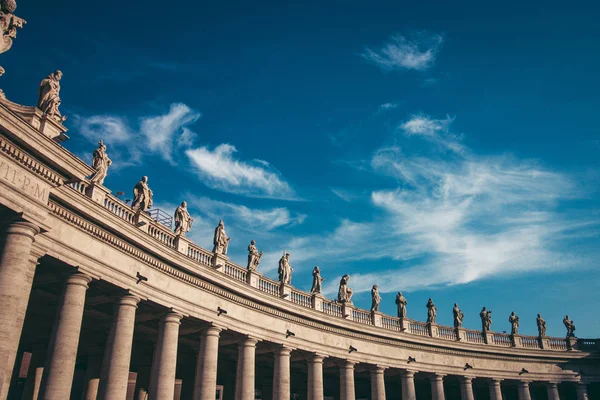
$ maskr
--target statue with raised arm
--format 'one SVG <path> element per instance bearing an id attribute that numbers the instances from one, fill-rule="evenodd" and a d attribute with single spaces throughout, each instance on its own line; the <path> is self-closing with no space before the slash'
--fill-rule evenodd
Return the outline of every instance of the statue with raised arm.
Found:
<path id="1" fill-rule="evenodd" d="M 3 53 L 7 51 L 12 47 L 13 39 L 15 39 L 17 35 L 17 29 L 22 28 L 26 21 L 18 17 L 13 14 L 17 7 L 16 0 L 1 0 L 0 3 L 0 53 Z"/>
<path id="2" fill-rule="evenodd" d="M 538 330 L 539 337 L 545 337 L 546 335 L 546 322 L 541 316 L 541 314 L 537 314 L 537 319 L 536 319 Z"/>
<path id="3" fill-rule="evenodd" d="M 426 306 L 428 310 L 427 319 L 427 323 L 430 324 L 434 324 L 436 323 L 437 309 L 431 298 L 430 297 L 426 305 Z"/>
<path id="4" fill-rule="evenodd" d="M 351 300 L 353 292 L 348 286 L 348 282 L 350 278 L 349 274 L 345 274 L 341 279 L 340 281 L 338 293 L 338 302 L 352 304 Z"/>
<path id="5" fill-rule="evenodd" d="M 509 321 L 511 325 L 511 335 L 515 335 L 518 334 L 519 324 L 519 317 L 515 314 L 514 310 L 509 317 Z"/>
<path id="6" fill-rule="evenodd" d="M 407 310 L 406 305 L 407 307 L 407 301 L 405 297 L 403 296 L 401 292 L 398 292 L 398 293 L 396 297 L 395 302 L 397 306 L 397 314 L 400 319 L 406 318 L 407 314 Z"/>
<path id="7" fill-rule="evenodd" d="M 311 290 L 311 294 L 320 294 L 321 292 L 322 287 L 322 283 L 325 279 L 321 277 L 320 270 L 321 269 L 317 266 L 315 266 L 312 273 L 313 277 L 312 285 Z"/>
<path id="8" fill-rule="evenodd" d="M 278 270 L 279 278 L 280 283 L 288 285 L 291 284 L 291 278 L 293 269 L 289 261 L 290 257 L 290 253 L 285 253 L 282 257 L 279 262 L 279 266 Z"/>
<path id="9" fill-rule="evenodd" d="M 463 318 L 464 320 L 464 315 L 462 311 L 459 308 L 457 303 L 454 303 L 453 311 L 454 325 L 455 328 L 462 328 Z"/>
<path id="10" fill-rule="evenodd" d="M 480 311 L 480 315 L 482 322 L 482 332 L 488 332 L 491 328 L 492 320 L 491 315 L 492 311 L 486 309 L 486 307 L 483 307 L 481 313 Z"/>
<path id="11" fill-rule="evenodd" d="M 378 286 L 374 284 L 371 291 L 372 303 L 370 311 L 373 312 L 379 311 L 379 306 L 381 301 L 381 297 L 378 290 Z"/>
<path id="12" fill-rule="evenodd" d="M 96 170 L 89 179 L 91 183 L 102 185 L 107 175 L 108 168 L 112 163 L 111 159 L 107 156 L 106 149 L 107 149 L 102 140 L 100 140 L 98 144 L 98 148 L 94 150 L 93 154 L 92 167 Z"/>
<path id="13" fill-rule="evenodd" d="M 151 207 L 153 199 L 153 194 L 152 190 L 148 187 L 148 176 L 143 176 L 141 180 L 135 185 L 134 190 L 134 198 L 132 204 L 132 209 L 135 211 L 145 211 Z"/>
<path id="14" fill-rule="evenodd" d="M 563 322 L 566 328 L 567 332 L 567 338 L 570 337 L 575 337 L 574 333 L 575 329 L 575 325 L 573 321 L 569 319 L 569 315 L 565 315 Z"/>
<path id="15" fill-rule="evenodd" d="M 213 253 L 226 255 L 227 253 L 229 241 L 232 239 L 227 236 L 225 231 L 224 224 L 223 220 L 221 219 L 218 225 L 215 229 L 213 241 L 214 246 Z"/>
<path id="16" fill-rule="evenodd" d="M 256 242 L 252 239 L 248 248 L 248 260 L 247 269 L 251 271 L 256 271 L 260 262 L 261 257 L 262 259 L 263 251 L 259 252 L 256 246 Z"/>
<path id="17" fill-rule="evenodd" d="M 59 95 L 60 91 L 60 81 L 63 75 L 61 71 L 57 70 L 41 81 L 38 93 L 38 97 L 37 108 L 41 110 L 43 114 L 61 122 L 65 121 L 66 117 L 62 116 L 59 109 L 61 102 Z"/>
<path id="18" fill-rule="evenodd" d="M 174 231 L 175 235 L 184 237 L 186 233 L 190 231 L 194 220 L 190 215 L 187 208 L 187 204 L 184 200 L 179 207 L 178 206 L 175 212 L 174 217 L 175 223 L 175 227 Z"/>

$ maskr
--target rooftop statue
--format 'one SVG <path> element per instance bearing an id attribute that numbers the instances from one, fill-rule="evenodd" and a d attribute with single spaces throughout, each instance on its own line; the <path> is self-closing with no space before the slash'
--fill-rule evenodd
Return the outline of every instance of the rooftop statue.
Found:
<path id="1" fill-rule="evenodd" d="M 22 28 L 26 21 L 18 17 L 13 14 L 17 7 L 16 0 L 0 0 L 0 33 L 2 37 L 0 41 L 0 53 L 4 53 L 10 49 L 13 41 L 16 37 L 17 31 L 18 28 Z"/>
<path id="2" fill-rule="evenodd" d="M 515 314 L 514 310 L 509 317 L 509 319 L 508 319 L 511 324 L 511 335 L 515 335 L 518 334 L 519 322 L 519 317 L 516 315 Z"/>
<path id="3" fill-rule="evenodd" d="M 111 159 L 107 156 L 106 149 L 107 149 L 102 140 L 100 140 L 98 144 L 98 148 L 94 150 L 93 155 L 92 167 L 95 169 L 95 172 L 91 175 L 90 180 L 91 183 L 96 183 L 102 186 L 107 175 L 108 168 L 112 163 Z"/>
<path id="4" fill-rule="evenodd" d="M 320 294 L 321 292 L 322 287 L 322 283 L 325 279 L 321 277 L 320 272 L 320 268 L 317 266 L 315 266 L 312 273 L 313 277 L 312 285 L 311 290 L 311 294 Z"/>
<path id="5" fill-rule="evenodd" d="M 340 281 L 338 293 L 338 302 L 352 304 L 351 297 L 352 299 L 353 291 L 348 286 L 348 282 L 350 278 L 349 274 L 345 274 L 341 279 Z"/>
<path id="6" fill-rule="evenodd" d="M 279 262 L 279 266 L 278 270 L 279 278 L 280 283 L 288 285 L 291 284 L 291 277 L 293 269 L 291 266 L 289 261 L 290 255 L 289 253 L 285 253 L 282 257 Z"/>
<path id="7" fill-rule="evenodd" d="M 252 239 L 248 248 L 248 262 L 247 269 L 251 271 L 256 271 L 258 267 L 263 254 L 263 251 L 259 252 L 256 246 L 256 242 Z"/>
<path id="8" fill-rule="evenodd" d="M 151 207 L 152 205 L 153 192 L 152 191 L 147 184 L 148 180 L 148 176 L 143 176 L 141 180 L 135 185 L 134 190 L 134 198 L 132 204 L 132 209 L 135 211 L 145 211 Z"/>
<path id="9" fill-rule="evenodd" d="M 490 310 L 486 310 L 486 307 L 483 307 L 481 312 L 480 313 L 480 317 L 482 321 L 482 331 L 483 333 L 488 332 L 491 328 L 492 320 L 491 315 L 492 311 Z"/>
<path id="10" fill-rule="evenodd" d="M 395 303 L 397 304 L 397 309 L 398 307 L 397 314 L 400 319 L 406 318 L 407 314 L 407 310 L 406 308 L 407 304 L 407 300 L 406 299 L 402 294 L 403 293 L 399 292 L 396 297 Z"/>
<path id="11" fill-rule="evenodd" d="M 174 231 L 175 235 L 184 237 L 186 233 L 190 231 L 194 220 L 190 215 L 187 208 L 187 204 L 184 200 L 179 207 L 178 206 L 175 212 L 174 217 L 175 223 L 175 227 Z"/>
<path id="12" fill-rule="evenodd" d="M 60 81 L 63 75 L 61 71 L 57 70 L 44 79 L 42 81 L 39 87 L 37 108 L 41 110 L 43 114 L 53 118 L 58 121 L 62 122 L 66 120 L 66 117 L 62 116 L 59 109 L 61 102 L 59 95 L 60 91 Z"/>
<path id="13" fill-rule="evenodd" d="M 436 323 L 437 309 L 431 298 L 430 297 L 426 305 L 426 306 L 428 310 L 427 319 L 427 323 L 431 324 L 435 324 Z"/>
<path id="14" fill-rule="evenodd" d="M 575 337 L 574 332 L 576 328 L 574 322 L 571 320 L 570 320 L 568 315 L 565 315 L 563 322 L 567 330 L 567 337 Z"/>
<path id="15" fill-rule="evenodd" d="M 378 286 L 377 285 L 373 285 L 371 292 L 372 300 L 372 305 L 370 310 L 371 312 L 378 311 L 379 311 L 379 306 L 381 301 L 381 297 L 378 290 Z"/>
<path id="16" fill-rule="evenodd" d="M 453 309 L 454 327 L 457 328 L 462 328 L 462 327 L 464 316 L 463 312 L 460 310 L 457 303 L 455 303 Z"/>
<path id="17" fill-rule="evenodd" d="M 537 314 L 537 319 L 536 319 L 538 330 L 539 336 L 541 337 L 545 337 L 546 335 L 546 322 L 541 316 L 541 314 Z"/>
<path id="18" fill-rule="evenodd" d="M 227 236 L 225 231 L 224 224 L 223 220 L 220 220 L 219 224 L 215 229 L 213 241 L 214 246 L 213 253 L 226 255 L 227 253 L 229 241 L 232 239 Z"/>

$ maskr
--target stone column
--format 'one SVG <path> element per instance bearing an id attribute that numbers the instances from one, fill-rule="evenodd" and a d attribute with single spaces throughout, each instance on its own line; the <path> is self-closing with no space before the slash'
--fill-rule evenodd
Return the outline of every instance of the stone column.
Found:
<path id="1" fill-rule="evenodd" d="M 59 307 L 49 345 L 40 392 L 41 400 L 63 400 L 69 398 L 73 379 L 84 308 L 86 292 L 91 281 L 91 277 L 81 273 L 74 273 L 68 277 Z"/>
<path id="2" fill-rule="evenodd" d="M 137 377 L 138 373 L 134 372 L 129 372 L 128 377 L 128 384 L 126 396 L 126 400 L 135 400 L 135 393 L 137 382 Z"/>
<path id="3" fill-rule="evenodd" d="M 40 231 L 36 225 L 23 221 L 18 221 L 8 226 L 4 247 L 0 256 L 0 338 L 0 361 L 0 399 L 5 399 L 7 396 L 25 316 L 29 299 L 37 261 L 34 257 L 30 256 L 31 248 L 35 237 Z"/>
<path id="4" fill-rule="evenodd" d="M 385 384 L 384 377 L 384 372 L 385 368 L 377 365 L 373 367 L 370 371 L 371 381 L 371 400 L 386 400 Z"/>
<path id="5" fill-rule="evenodd" d="M 23 389 L 22 400 L 37 400 L 43 372 L 43 368 L 46 349 L 46 346 L 39 344 L 32 345 L 32 353 L 26 381 Z"/>
<path id="6" fill-rule="evenodd" d="M 255 396 L 255 351 L 258 340 L 253 337 L 247 337 L 240 342 L 238 346 L 238 372 L 236 378 L 236 400 L 254 400 Z"/>
<path id="7" fill-rule="evenodd" d="M 159 328 L 159 334 L 153 362 L 151 380 L 148 393 L 149 395 L 149 400 L 173 400 L 174 396 L 178 341 L 179 329 L 183 315 L 175 312 L 170 312 L 161 318 Z"/>
<path id="8" fill-rule="evenodd" d="M 501 386 L 502 379 L 492 379 L 489 383 L 490 399 L 493 400 L 503 400 Z"/>
<path id="9" fill-rule="evenodd" d="M 560 398 L 558 390 L 558 383 L 556 382 L 549 382 L 546 384 L 547 394 L 548 400 L 560 400 Z"/>
<path id="10" fill-rule="evenodd" d="M 472 385 L 472 377 L 461 377 L 460 385 L 461 387 L 461 399 L 464 400 L 474 400 L 474 395 Z"/>
<path id="11" fill-rule="evenodd" d="M 529 386 L 529 382 L 527 381 L 519 381 L 518 384 L 518 396 L 519 400 L 531 400 L 531 398 Z"/>
<path id="12" fill-rule="evenodd" d="M 401 374 L 402 398 L 404 400 L 416 400 L 416 396 L 414 380 L 414 371 L 410 370 L 401 370 Z"/>
<path id="13" fill-rule="evenodd" d="M 210 326 L 201 332 L 200 337 L 200 345 L 198 353 L 195 377 L 195 382 L 193 400 L 214 400 L 216 391 L 219 342 L 221 328 L 214 326 Z"/>
<path id="14" fill-rule="evenodd" d="M 120 298 L 116 305 L 111 328 L 107 342 L 102 365 L 100 378 L 99 399 L 125 399 L 127 392 L 131 356 L 136 312 L 140 298 L 129 294 Z"/>
<path id="15" fill-rule="evenodd" d="M 430 377 L 431 382 L 432 398 L 434 400 L 445 400 L 445 396 L 444 389 L 443 378 L 447 375 L 435 373 Z"/>
<path id="16" fill-rule="evenodd" d="M 86 373 L 84 382 L 84 386 L 82 396 L 82 400 L 96 400 L 98 393 L 100 378 L 100 372 L 102 360 L 102 356 L 98 355 L 91 355 L 88 356 Z"/>
<path id="17" fill-rule="evenodd" d="M 340 367 L 340 400 L 355 400 L 354 370 L 355 363 L 345 359 Z"/>
<path id="18" fill-rule="evenodd" d="M 317 354 L 315 354 L 308 358 L 308 382 L 307 387 L 308 393 L 307 400 L 323 400 L 324 395 L 323 388 L 323 364 L 324 356 Z"/>
<path id="19" fill-rule="evenodd" d="M 577 385 L 576 386 L 577 400 L 588 400 L 587 385 L 583 382 L 579 382 L 575 384 Z"/>
<path id="20" fill-rule="evenodd" d="M 272 398 L 280 400 L 290 400 L 291 385 L 290 370 L 290 357 L 292 349 L 288 347 L 282 346 L 275 350 L 274 354 L 275 356 L 274 363 L 273 386 Z"/>

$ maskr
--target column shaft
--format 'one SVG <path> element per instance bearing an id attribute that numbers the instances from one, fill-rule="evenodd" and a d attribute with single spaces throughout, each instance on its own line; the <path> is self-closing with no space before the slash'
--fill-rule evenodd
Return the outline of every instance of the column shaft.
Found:
<path id="1" fill-rule="evenodd" d="M 283 346 L 275 351 L 273 382 L 273 399 L 284 400 L 289 400 L 290 398 L 291 387 L 290 370 L 290 361 L 291 349 Z"/>
<path id="2" fill-rule="evenodd" d="M 581 382 L 580 382 L 576 384 L 576 386 L 577 400 L 588 400 L 588 398 L 587 387 L 585 383 Z"/>
<path id="3" fill-rule="evenodd" d="M 443 381 L 443 377 L 446 375 L 437 374 L 435 374 L 431 376 L 431 381 L 432 399 L 435 400 L 445 400 L 444 386 Z"/>
<path id="4" fill-rule="evenodd" d="M 462 376 L 460 386 L 461 384 L 461 399 L 464 400 L 474 400 L 474 395 L 472 385 L 472 378 L 470 377 L 463 377 Z"/>
<path id="5" fill-rule="evenodd" d="M 7 396 L 25 316 L 32 286 L 37 261 L 30 258 L 30 254 L 35 235 L 39 233 L 39 228 L 31 223 L 20 221 L 12 224 L 7 228 L 4 247 L 0 256 L 0 335 L 1 339 L 0 344 L 0 391 L 0 399 L 5 399 Z"/>
<path id="6" fill-rule="evenodd" d="M 200 333 L 200 344 L 197 361 L 195 377 L 194 395 L 193 400 L 214 400 L 216 391 L 219 342 L 221 328 L 211 326 Z"/>
<path id="7" fill-rule="evenodd" d="M 175 312 L 170 312 L 161 318 L 159 329 L 159 335 L 154 357 L 152 369 L 152 375 L 149 390 L 149 400 L 173 400 L 174 396 L 178 341 L 179 329 L 181 322 L 182 315 Z"/>
<path id="8" fill-rule="evenodd" d="M 493 400 L 503 400 L 501 388 L 501 384 L 502 380 L 498 379 L 492 379 L 489 383 L 490 399 Z"/>
<path id="9" fill-rule="evenodd" d="M 72 386 L 84 308 L 86 291 L 91 280 L 89 276 L 76 272 L 68 277 L 56 318 L 48 349 L 40 393 L 40 397 L 44 400 L 63 400 L 69 398 Z"/>
<path id="10" fill-rule="evenodd" d="M 386 400 L 385 384 L 384 375 L 384 368 L 380 366 L 376 366 L 371 369 L 370 373 L 371 379 L 371 400 Z"/>
<path id="11" fill-rule="evenodd" d="M 308 359 L 308 383 L 307 387 L 308 393 L 307 400 L 323 400 L 324 395 L 323 388 L 323 363 L 324 357 L 320 355 L 315 354 Z"/>
<path id="12" fill-rule="evenodd" d="M 26 381 L 21 399 L 24 400 L 37 400 L 43 372 L 44 359 L 45 359 L 46 346 L 37 344 L 32 347 L 32 356 L 31 358 Z"/>
<path id="13" fill-rule="evenodd" d="M 89 355 L 87 362 L 87 368 L 85 378 L 83 391 L 82 396 L 82 400 L 97 400 L 100 378 L 100 371 L 102 363 L 102 356 L 98 355 Z"/>
<path id="14" fill-rule="evenodd" d="M 340 395 L 341 400 L 355 400 L 354 370 L 354 363 L 350 361 L 346 360 L 340 368 Z"/>
<path id="15" fill-rule="evenodd" d="M 249 336 L 238 345 L 238 375 L 236 378 L 236 400 L 254 400 L 255 396 L 255 351 L 258 340 Z"/>
<path id="16" fill-rule="evenodd" d="M 529 382 L 523 381 L 519 382 L 518 383 L 518 394 L 519 400 L 531 400 L 530 390 L 529 389 Z"/>
<path id="17" fill-rule="evenodd" d="M 116 306 L 111 329 L 104 354 L 104 359 L 102 365 L 100 378 L 99 399 L 109 399 L 122 400 L 126 399 L 129 376 L 129 370 L 131 357 L 136 311 L 140 298 L 132 295 L 126 295 L 120 298 Z"/>
<path id="18" fill-rule="evenodd" d="M 414 371 L 408 370 L 401 371 L 402 387 L 402 400 L 416 400 L 416 396 L 414 380 Z"/>
<path id="19" fill-rule="evenodd" d="M 547 394 L 548 400 L 560 400 L 560 398 L 558 390 L 558 384 L 555 382 L 549 382 L 546 384 Z"/>

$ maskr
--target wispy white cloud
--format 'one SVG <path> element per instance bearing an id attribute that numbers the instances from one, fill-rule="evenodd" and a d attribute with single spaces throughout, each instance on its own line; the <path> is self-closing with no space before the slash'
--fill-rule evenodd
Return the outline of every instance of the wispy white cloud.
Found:
<path id="1" fill-rule="evenodd" d="M 186 153 L 195 168 L 196 172 L 206 185 L 214 189 L 232 193 L 241 194 L 251 197 L 263 197 L 285 199 L 295 199 L 295 194 L 292 188 L 282 177 L 280 173 L 271 166 L 268 162 L 261 160 L 245 161 L 235 158 L 236 148 L 231 144 L 221 144 L 212 150 L 207 147 L 196 148 L 187 150 Z"/>
<path id="2" fill-rule="evenodd" d="M 449 150 L 459 153 L 463 151 L 464 147 L 460 142 L 462 135 L 457 135 L 450 132 L 449 128 L 454 119 L 448 116 L 444 119 L 434 119 L 424 114 L 414 114 L 407 120 L 400 124 L 399 129 L 403 131 L 406 136 L 420 136 Z"/>
<path id="3" fill-rule="evenodd" d="M 394 103 L 388 102 L 380 105 L 379 106 L 377 110 L 378 113 L 380 113 L 400 107 L 398 103 Z"/>
<path id="4" fill-rule="evenodd" d="M 434 63 L 438 52 L 443 42 L 443 36 L 439 34 L 428 34 L 423 32 L 408 38 L 399 34 L 391 37 L 381 48 L 377 49 L 366 48 L 361 56 L 378 66 L 384 70 L 388 71 L 405 69 L 422 71 L 431 67 Z"/>

